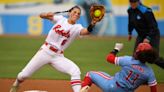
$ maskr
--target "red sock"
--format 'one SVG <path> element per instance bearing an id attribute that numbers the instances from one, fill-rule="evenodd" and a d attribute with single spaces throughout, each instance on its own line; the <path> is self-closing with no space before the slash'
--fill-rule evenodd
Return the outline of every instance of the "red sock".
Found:
<path id="1" fill-rule="evenodd" d="M 86 76 L 83 81 L 82 83 L 82 87 L 87 86 L 87 85 L 90 86 L 92 85 L 92 81 L 90 77 Z"/>

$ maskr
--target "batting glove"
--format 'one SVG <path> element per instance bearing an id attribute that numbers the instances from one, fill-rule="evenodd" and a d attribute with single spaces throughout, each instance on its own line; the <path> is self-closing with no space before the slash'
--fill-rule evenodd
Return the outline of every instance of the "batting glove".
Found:
<path id="1" fill-rule="evenodd" d="M 116 42 L 115 46 L 114 50 L 115 49 L 119 51 L 123 48 L 123 43 L 117 43 Z"/>

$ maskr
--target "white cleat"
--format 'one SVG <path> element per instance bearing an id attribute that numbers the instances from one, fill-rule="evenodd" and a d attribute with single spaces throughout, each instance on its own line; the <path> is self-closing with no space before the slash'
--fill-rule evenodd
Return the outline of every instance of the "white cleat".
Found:
<path id="1" fill-rule="evenodd" d="M 17 92 L 18 88 L 18 86 L 12 86 L 9 92 Z"/>
<path id="2" fill-rule="evenodd" d="M 88 92 L 88 91 L 90 88 L 90 86 L 86 86 L 82 88 L 81 88 L 80 92 Z"/>

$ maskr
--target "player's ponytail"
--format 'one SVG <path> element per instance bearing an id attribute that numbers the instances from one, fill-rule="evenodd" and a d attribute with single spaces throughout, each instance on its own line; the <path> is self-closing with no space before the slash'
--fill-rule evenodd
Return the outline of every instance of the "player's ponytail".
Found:
<path id="1" fill-rule="evenodd" d="M 75 8 L 77 8 L 81 11 L 80 7 L 76 5 L 77 6 L 75 6 L 68 10 L 59 12 L 54 12 L 54 14 L 65 13 L 70 12 Z"/>
<path id="2" fill-rule="evenodd" d="M 79 9 L 81 11 L 80 7 L 76 5 L 77 6 L 75 6 L 68 10 L 68 12 L 70 12 L 75 8 Z"/>
<path id="3" fill-rule="evenodd" d="M 55 12 L 53 13 L 56 14 L 57 14 L 69 12 L 68 9 L 67 11 Z"/>

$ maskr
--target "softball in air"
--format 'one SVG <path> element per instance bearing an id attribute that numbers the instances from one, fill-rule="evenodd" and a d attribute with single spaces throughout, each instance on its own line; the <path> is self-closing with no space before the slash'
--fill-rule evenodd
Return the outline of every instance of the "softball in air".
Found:
<path id="1" fill-rule="evenodd" d="M 101 15 L 101 11 L 98 9 L 94 11 L 94 15 L 95 17 L 99 17 Z"/>

